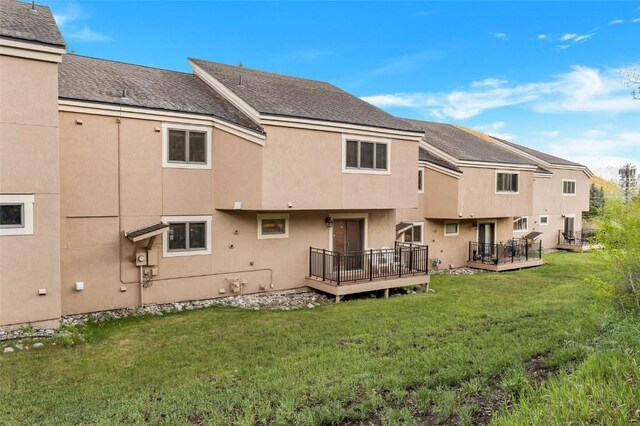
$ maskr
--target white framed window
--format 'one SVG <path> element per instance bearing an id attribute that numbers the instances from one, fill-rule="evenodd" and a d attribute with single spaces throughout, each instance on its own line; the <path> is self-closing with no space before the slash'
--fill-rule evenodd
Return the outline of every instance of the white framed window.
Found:
<path id="1" fill-rule="evenodd" d="M 259 214 L 257 217 L 257 231 L 258 239 L 272 239 L 289 238 L 289 214 Z"/>
<path id="2" fill-rule="evenodd" d="M 459 222 L 457 221 L 451 221 L 449 222 L 445 222 L 444 225 L 444 235 L 447 236 L 455 236 L 459 235 Z"/>
<path id="3" fill-rule="evenodd" d="M 163 167 L 170 168 L 211 169 L 211 128 L 205 127 L 183 125 L 168 123 L 163 123 L 162 128 L 162 157 Z"/>
<path id="4" fill-rule="evenodd" d="M 575 196 L 576 194 L 576 180 L 567 179 L 563 179 L 562 182 L 562 192 L 563 196 Z"/>
<path id="5" fill-rule="evenodd" d="M 528 230 L 528 217 L 514 217 L 513 224 L 513 231 L 516 232 L 524 232 Z"/>
<path id="6" fill-rule="evenodd" d="M 169 224 L 169 230 L 163 234 L 163 257 L 173 257 L 203 255 L 207 255 L 211 254 L 211 230 L 212 216 L 163 216 L 162 221 Z"/>
<path id="7" fill-rule="evenodd" d="M 418 193 L 424 193 L 424 169 L 422 168 L 421 167 L 418 171 Z"/>
<path id="8" fill-rule="evenodd" d="M 423 244 L 424 232 L 424 222 L 409 222 L 414 226 L 404 231 L 400 237 L 400 242 L 408 242 L 412 243 Z"/>
<path id="9" fill-rule="evenodd" d="M 22 194 L 0 194 L 0 236 L 21 235 L 33 235 L 33 208 L 35 196 Z"/>
<path id="10" fill-rule="evenodd" d="M 496 170 L 496 181 L 495 192 L 498 194 L 519 194 L 519 173 L 517 172 L 502 171 Z"/>
<path id="11" fill-rule="evenodd" d="M 390 174 L 390 151 L 391 144 L 390 140 L 370 137 L 355 136 L 343 135 L 342 172 L 347 173 L 384 174 Z"/>
<path id="12" fill-rule="evenodd" d="M 548 225 L 548 215 L 540 215 L 539 218 L 539 225 L 544 226 Z"/>

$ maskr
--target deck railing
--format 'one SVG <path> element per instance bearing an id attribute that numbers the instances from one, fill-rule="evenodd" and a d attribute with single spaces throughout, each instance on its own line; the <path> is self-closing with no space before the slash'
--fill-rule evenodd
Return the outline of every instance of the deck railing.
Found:
<path id="1" fill-rule="evenodd" d="M 526 240 L 514 239 L 506 243 L 493 244 L 469 241 L 469 261 L 491 264 L 500 264 L 520 262 L 542 258 L 542 241 L 534 242 L 530 245 Z"/>
<path id="2" fill-rule="evenodd" d="M 594 241 L 595 237 L 595 230 L 588 229 L 584 229 L 580 231 L 570 231 L 558 230 L 558 244 L 567 245 L 577 245 L 579 246 L 588 244 Z"/>
<path id="3" fill-rule="evenodd" d="M 428 246 L 412 243 L 396 242 L 394 248 L 371 249 L 362 251 L 342 253 L 335 251 L 310 247 L 309 252 L 309 276 L 327 281 L 334 282 L 339 285 L 346 282 L 369 281 L 413 275 L 428 275 Z"/>

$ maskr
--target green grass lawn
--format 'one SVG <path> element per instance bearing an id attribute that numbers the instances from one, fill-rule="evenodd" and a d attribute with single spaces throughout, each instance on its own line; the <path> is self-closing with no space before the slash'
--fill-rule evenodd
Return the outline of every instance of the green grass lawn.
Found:
<path id="1" fill-rule="evenodd" d="M 491 410 L 499 410 L 498 422 L 529 424 L 557 404 L 557 419 L 579 414 L 580 406 L 563 414 L 561 407 L 581 380 L 577 373 L 598 379 L 585 363 L 592 361 L 600 338 L 620 328 L 603 326 L 605 313 L 592 307 L 595 302 L 584 276 L 601 273 L 601 266 L 588 254 L 557 253 L 546 255 L 546 266 L 517 272 L 432 276 L 433 293 L 400 296 L 389 299 L 360 299 L 296 311 L 256 311 L 217 307 L 164 316 L 122 320 L 87 327 L 87 342 L 71 346 L 47 344 L 45 348 L 0 355 L 0 424 L 131 424 L 135 423 L 198 424 L 421 424 L 426 423 L 461 424 L 487 423 Z M 616 362 L 639 361 L 638 354 L 610 342 L 605 350 L 623 350 Z M 535 375 L 560 372 L 548 385 L 538 386 Z M 601 416 L 612 415 L 619 407 L 604 406 Z M 601 363 L 614 358 L 602 355 Z M 633 336 L 633 325 L 625 333 Z M 575 372 L 567 377 L 562 370 Z"/>

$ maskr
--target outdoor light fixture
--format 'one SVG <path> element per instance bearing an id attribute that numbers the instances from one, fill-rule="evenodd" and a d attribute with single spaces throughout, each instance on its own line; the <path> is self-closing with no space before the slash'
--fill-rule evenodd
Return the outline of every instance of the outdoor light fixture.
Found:
<path id="1" fill-rule="evenodd" d="M 477 230 L 478 226 L 478 225 L 477 221 L 473 221 L 472 224 L 472 228 L 476 230 Z"/>
<path id="2" fill-rule="evenodd" d="M 334 223 L 334 222 L 331 216 L 327 216 L 325 219 L 325 224 L 327 228 L 332 228 Z"/>

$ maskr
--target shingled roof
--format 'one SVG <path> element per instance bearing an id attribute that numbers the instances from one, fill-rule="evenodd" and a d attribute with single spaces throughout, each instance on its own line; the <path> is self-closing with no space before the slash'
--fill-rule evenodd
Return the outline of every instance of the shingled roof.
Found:
<path id="1" fill-rule="evenodd" d="M 420 147 L 419 152 L 419 160 L 434 164 L 448 169 L 457 172 L 462 173 L 462 171 L 456 166 L 448 161 L 443 159 L 435 154 L 424 149 Z"/>
<path id="2" fill-rule="evenodd" d="M 236 95 L 260 113 L 266 114 L 370 126 L 398 130 L 420 132 L 414 126 L 385 112 L 378 108 L 326 82 L 311 80 L 216 63 L 190 57 L 190 61 L 220 82 Z"/>
<path id="3" fill-rule="evenodd" d="M 0 0 L 0 37 L 8 38 L 45 44 L 65 48 L 65 42 L 61 34 L 50 10 L 48 7 L 37 5 L 32 10 L 32 4 L 20 2 L 13 0 Z"/>
<path id="4" fill-rule="evenodd" d="M 514 148 L 522 151 L 528 154 L 541 160 L 554 165 L 577 166 L 582 166 L 581 164 L 577 163 L 558 157 L 542 152 L 538 151 L 528 147 L 524 146 L 505 140 L 499 138 L 493 137 L 499 141 Z"/>
<path id="5" fill-rule="evenodd" d="M 191 74 L 118 62 L 75 55 L 64 55 L 59 70 L 59 95 L 61 99 L 79 100 L 148 108 L 213 116 L 255 131 L 262 132 L 261 127 L 254 122 L 195 75 Z M 123 90 L 126 90 L 126 97 L 122 98 Z"/>
<path id="6" fill-rule="evenodd" d="M 483 138 L 471 132 L 450 124 L 428 122 L 416 120 L 406 119 L 410 123 L 421 129 L 425 132 L 423 139 L 427 143 L 459 160 L 522 165 L 534 165 L 533 162 L 523 157 L 512 152 L 495 141 L 492 141 L 490 137 Z"/>

